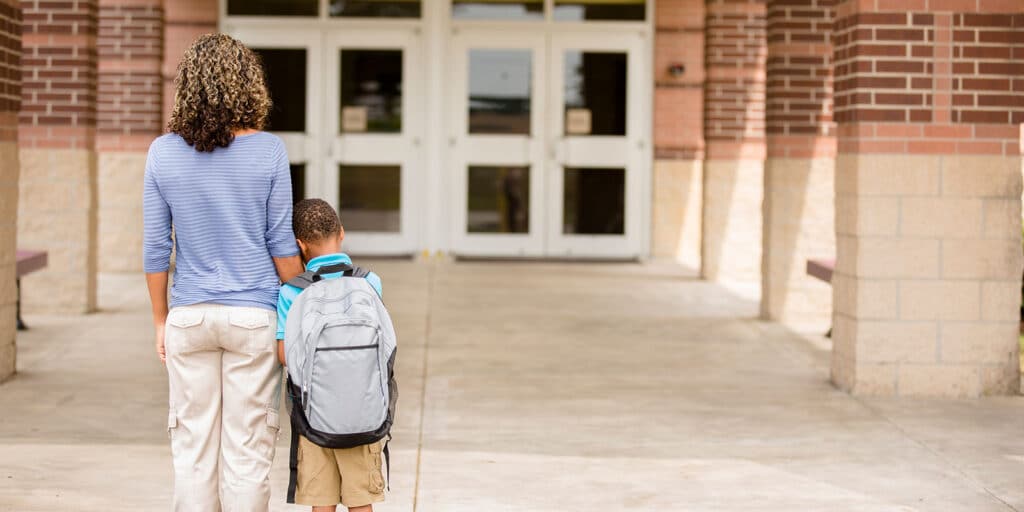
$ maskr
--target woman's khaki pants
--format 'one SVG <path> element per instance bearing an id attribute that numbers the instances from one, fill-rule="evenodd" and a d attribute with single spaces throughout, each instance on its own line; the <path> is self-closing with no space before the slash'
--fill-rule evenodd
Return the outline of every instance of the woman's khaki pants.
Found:
<path id="1" fill-rule="evenodd" d="M 276 357 L 276 313 L 268 309 L 202 304 L 175 308 L 168 315 L 165 338 L 170 394 L 168 422 L 175 477 L 173 504 L 176 512 L 268 512 L 270 495 L 269 476 L 279 428 L 278 408 L 281 370 Z"/>

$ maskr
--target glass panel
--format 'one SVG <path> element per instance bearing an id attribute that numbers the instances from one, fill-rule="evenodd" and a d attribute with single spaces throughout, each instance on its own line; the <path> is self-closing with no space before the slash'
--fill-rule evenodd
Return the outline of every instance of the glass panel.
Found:
<path id="1" fill-rule="evenodd" d="M 305 199 L 305 185 L 306 181 L 305 177 L 306 169 L 306 164 L 290 164 L 290 169 L 293 203 L 293 204 Z"/>
<path id="2" fill-rule="evenodd" d="M 468 192 L 467 233 L 527 233 L 529 229 L 529 168 L 524 166 L 519 167 L 485 166 L 470 166 L 468 170 Z"/>
<path id="3" fill-rule="evenodd" d="M 595 235 L 606 234 L 624 234 L 625 200 L 625 169 L 585 168 L 564 168 L 563 214 L 563 233 Z"/>
<path id="4" fill-rule="evenodd" d="M 318 16 L 318 0 L 228 0 L 227 10 L 229 15 L 285 16 Z"/>
<path id="5" fill-rule="evenodd" d="M 644 21 L 646 8 L 644 0 L 555 0 L 553 16 L 556 21 L 592 21 L 603 20 L 626 21 Z"/>
<path id="6" fill-rule="evenodd" d="M 469 134 L 530 134 L 531 70 L 531 50 L 482 49 L 469 50 Z"/>
<path id="7" fill-rule="evenodd" d="M 267 84 L 273 105 L 269 116 L 268 131 L 280 131 L 305 132 L 306 100 L 306 49 L 265 49 L 255 48 L 254 50 L 262 59 Z"/>
<path id="8" fill-rule="evenodd" d="M 452 0 L 452 18 L 457 19 L 511 20 L 544 20 L 544 5 L 543 0 Z"/>
<path id="9" fill-rule="evenodd" d="M 340 215 L 344 228 L 348 231 L 399 232 L 401 228 L 401 170 L 399 166 L 353 165 L 339 165 L 339 191 Z"/>
<path id="10" fill-rule="evenodd" d="M 564 73 L 565 105 L 565 134 L 581 136 L 590 135 L 626 135 L 627 55 L 624 53 L 587 52 L 571 50 L 565 52 Z"/>
<path id="11" fill-rule="evenodd" d="M 419 0 L 331 0 L 329 7 L 329 15 L 333 17 L 381 17 L 404 18 L 419 18 L 421 11 L 421 4 Z"/>
<path id="12" fill-rule="evenodd" d="M 348 49 L 340 51 L 340 92 L 341 106 L 339 132 L 356 133 L 362 132 L 389 133 L 401 132 L 402 64 L 403 55 L 401 50 L 379 50 Z"/>

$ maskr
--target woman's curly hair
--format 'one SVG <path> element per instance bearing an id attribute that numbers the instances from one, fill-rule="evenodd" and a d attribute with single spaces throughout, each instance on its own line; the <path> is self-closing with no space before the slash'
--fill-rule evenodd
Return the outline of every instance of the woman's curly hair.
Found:
<path id="1" fill-rule="evenodd" d="M 271 101 L 265 82 L 263 67 L 259 56 L 240 42 L 224 34 L 207 34 L 198 38 L 184 54 L 177 68 L 175 99 L 168 130 L 177 134 L 198 151 L 211 152 L 217 147 L 227 147 L 234 139 L 233 130 L 250 129 L 261 130 L 265 127 L 271 106 Z"/>

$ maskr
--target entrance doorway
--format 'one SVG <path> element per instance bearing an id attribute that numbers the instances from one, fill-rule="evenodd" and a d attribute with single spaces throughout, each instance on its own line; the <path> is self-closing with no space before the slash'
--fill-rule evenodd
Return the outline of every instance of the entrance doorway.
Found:
<path id="1" fill-rule="evenodd" d="M 516 2 L 441 0 L 410 1 L 312 2 L 301 14 L 288 2 L 289 10 L 263 15 L 250 4 L 225 1 L 221 29 L 244 42 L 262 55 L 274 105 L 268 130 L 284 138 L 291 158 L 294 198 L 321 197 L 337 208 L 348 233 L 345 250 L 359 255 L 404 255 L 438 251 L 462 256 L 507 257 L 637 258 L 646 253 L 649 210 L 650 114 L 649 29 L 643 0 L 537 1 Z M 358 3 L 370 10 L 345 17 Z"/>

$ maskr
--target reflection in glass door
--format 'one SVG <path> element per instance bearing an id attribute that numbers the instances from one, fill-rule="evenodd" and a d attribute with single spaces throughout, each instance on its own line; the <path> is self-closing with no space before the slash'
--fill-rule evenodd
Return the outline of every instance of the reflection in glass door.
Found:
<path id="1" fill-rule="evenodd" d="M 364 31 L 348 30 L 328 35 L 327 55 L 328 91 L 325 103 L 328 137 L 325 198 L 337 207 L 347 234 L 344 249 L 356 254 L 412 254 L 417 250 L 415 204 L 416 183 L 421 179 L 418 171 L 419 121 L 409 103 L 421 81 L 415 71 L 419 59 L 413 30 L 397 29 Z"/>
<path id="2" fill-rule="evenodd" d="M 450 169 L 455 178 L 453 185 L 454 248 L 460 255 L 483 256 L 543 256 L 543 114 L 543 37 L 531 34 L 508 34 L 464 31 L 453 37 L 451 56 L 454 71 L 450 91 L 452 128 Z"/>

